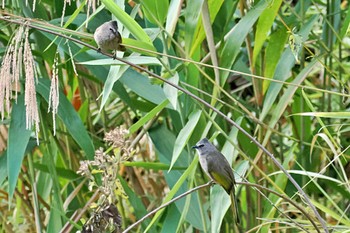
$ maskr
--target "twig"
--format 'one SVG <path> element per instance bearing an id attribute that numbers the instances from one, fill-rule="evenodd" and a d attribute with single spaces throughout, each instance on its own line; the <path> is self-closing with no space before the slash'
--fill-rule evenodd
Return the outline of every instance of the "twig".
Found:
<path id="1" fill-rule="evenodd" d="M 126 233 L 130 231 L 133 228 L 138 225 L 147 218 L 149 217 L 160 210 L 161 209 L 184 197 L 185 196 L 197 190 L 205 187 L 210 186 L 213 184 L 213 181 L 209 181 L 208 183 L 201 185 L 189 190 L 186 192 L 178 196 L 177 197 L 153 210 L 144 216 L 136 222 L 131 225 L 121 233 Z"/>

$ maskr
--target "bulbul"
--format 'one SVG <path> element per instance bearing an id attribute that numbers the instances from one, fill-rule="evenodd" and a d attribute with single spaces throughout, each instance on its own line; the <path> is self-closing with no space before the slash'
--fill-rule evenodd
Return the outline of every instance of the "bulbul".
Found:
<path id="1" fill-rule="evenodd" d="M 121 35 L 118 31 L 118 26 L 117 21 L 108 21 L 110 22 L 106 22 L 97 28 L 94 34 L 94 38 L 98 46 L 99 51 L 103 50 L 101 51 L 107 52 L 110 50 L 114 50 L 125 51 L 125 47 L 121 45 L 122 41 Z"/>
<path id="2" fill-rule="evenodd" d="M 235 181 L 233 171 L 229 163 L 222 153 L 216 149 L 214 145 L 210 143 L 208 139 L 204 138 L 199 141 L 196 145 L 192 147 L 198 151 L 199 157 L 199 161 L 202 168 L 209 177 L 216 183 L 222 186 L 231 198 L 231 205 L 234 217 L 237 224 L 240 222 L 239 219 L 236 199 L 235 198 Z"/>

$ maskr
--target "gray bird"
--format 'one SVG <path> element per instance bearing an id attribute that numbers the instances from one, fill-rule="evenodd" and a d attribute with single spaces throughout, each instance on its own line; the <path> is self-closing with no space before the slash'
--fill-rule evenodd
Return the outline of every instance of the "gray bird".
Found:
<path id="1" fill-rule="evenodd" d="M 239 223 L 238 211 L 235 196 L 235 181 L 233 172 L 231 166 L 227 160 L 221 152 L 217 150 L 215 146 L 209 142 L 208 138 L 204 138 L 199 141 L 196 145 L 192 147 L 198 151 L 199 155 L 199 161 L 202 168 L 211 179 L 223 187 L 230 197 L 231 199 L 231 205 L 236 223 Z"/>
<path id="2" fill-rule="evenodd" d="M 98 46 L 99 51 L 108 52 L 108 50 L 114 50 L 125 51 L 125 47 L 121 45 L 122 41 L 121 35 L 118 31 L 118 26 L 117 21 L 108 21 L 110 22 L 106 22 L 97 28 L 94 34 L 94 38 Z"/>

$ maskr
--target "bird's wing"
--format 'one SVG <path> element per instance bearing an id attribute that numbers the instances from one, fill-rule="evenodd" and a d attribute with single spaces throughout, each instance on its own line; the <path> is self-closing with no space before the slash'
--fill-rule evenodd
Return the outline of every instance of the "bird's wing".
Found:
<path id="1" fill-rule="evenodd" d="M 229 164 L 225 158 L 217 155 L 216 156 L 212 156 L 207 159 L 208 165 L 208 169 L 209 173 L 214 180 L 216 182 L 222 186 L 229 195 L 231 191 L 232 191 L 234 182 L 233 173 L 231 168 Z"/>
<path id="2" fill-rule="evenodd" d="M 214 181 L 222 186 L 228 194 L 230 194 L 232 190 L 233 184 L 231 180 L 226 178 L 228 177 L 227 176 L 220 173 L 218 173 L 213 171 L 211 172 L 210 173 L 211 177 L 215 180 Z"/>

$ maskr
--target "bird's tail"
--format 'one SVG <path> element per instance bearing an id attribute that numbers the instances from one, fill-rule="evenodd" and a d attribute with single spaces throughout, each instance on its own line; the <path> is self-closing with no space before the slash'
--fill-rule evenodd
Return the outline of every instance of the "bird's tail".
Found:
<path id="1" fill-rule="evenodd" d="M 238 209 L 237 199 L 236 201 L 234 190 L 232 190 L 230 194 L 231 204 L 231 206 L 233 214 L 233 219 L 235 220 L 235 224 L 239 225 L 240 223 L 240 221 Z"/>

